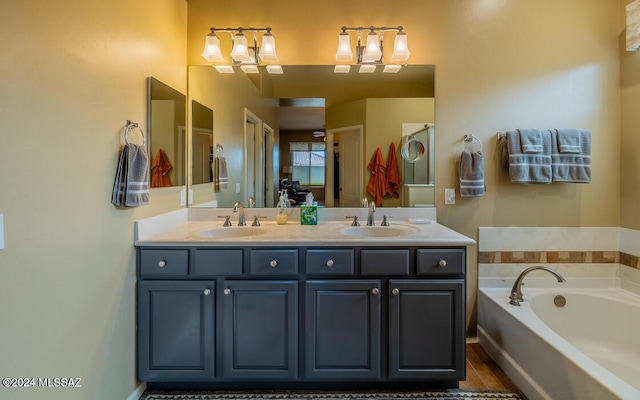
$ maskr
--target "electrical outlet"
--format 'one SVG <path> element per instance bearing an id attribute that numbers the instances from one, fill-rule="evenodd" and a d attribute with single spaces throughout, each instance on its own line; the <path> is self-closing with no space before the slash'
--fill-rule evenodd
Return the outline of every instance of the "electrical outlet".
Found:
<path id="1" fill-rule="evenodd" d="M 445 204 L 449 205 L 451 204 L 455 204 L 455 189 L 450 188 L 446 188 L 448 189 L 445 189 Z"/>
<path id="2" fill-rule="evenodd" d="M 191 205 L 192 205 L 194 200 L 193 197 L 193 189 L 188 189 L 188 204 Z"/>
<path id="3" fill-rule="evenodd" d="M 240 183 L 236 183 L 236 193 L 240 193 L 241 189 L 241 185 Z"/>

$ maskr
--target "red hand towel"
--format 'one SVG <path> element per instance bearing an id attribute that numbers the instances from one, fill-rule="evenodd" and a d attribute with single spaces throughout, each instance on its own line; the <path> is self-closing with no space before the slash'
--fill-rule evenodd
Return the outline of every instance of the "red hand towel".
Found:
<path id="1" fill-rule="evenodd" d="M 368 165 L 368 168 L 371 172 L 371 176 L 367 186 L 367 190 L 372 196 L 376 206 L 381 206 L 382 204 L 385 193 L 386 186 L 385 179 L 385 166 L 383 157 L 380 148 L 377 148 L 371 160 Z"/>
<path id="2" fill-rule="evenodd" d="M 151 187 L 168 187 L 172 185 L 171 180 L 169 175 L 167 175 L 172 168 L 172 165 L 169 160 L 165 152 L 161 149 L 159 149 L 154 157 L 151 169 L 152 169 L 152 176 Z"/>
<path id="3" fill-rule="evenodd" d="M 396 199 L 400 197 L 400 192 L 401 178 L 399 172 L 399 168 L 396 155 L 396 150 L 395 143 L 391 142 L 389 149 L 386 171 L 386 186 L 385 193 Z"/>

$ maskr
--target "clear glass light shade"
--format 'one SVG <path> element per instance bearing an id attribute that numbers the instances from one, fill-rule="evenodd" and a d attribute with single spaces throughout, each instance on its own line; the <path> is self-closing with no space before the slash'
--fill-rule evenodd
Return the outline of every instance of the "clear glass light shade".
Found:
<path id="1" fill-rule="evenodd" d="M 396 62 L 403 62 L 408 60 L 410 53 L 407 44 L 407 35 L 403 32 L 399 32 L 396 36 L 394 42 L 394 47 L 393 52 L 391 56 L 391 61 Z"/>
<path id="2" fill-rule="evenodd" d="M 353 58 L 353 53 L 351 47 L 350 40 L 350 36 L 342 32 L 339 36 L 339 40 L 338 49 L 336 53 L 336 61 L 341 62 L 350 62 Z"/>
<path id="3" fill-rule="evenodd" d="M 272 62 L 276 62 L 278 61 L 276 53 L 275 42 L 273 35 L 269 33 L 263 35 L 262 40 L 262 45 L 259 52 L 259 58 L 263 61 Z"/>
<path id="4" fill-rule="evenodd" d="M 376 33 L 369 33 L 367 36 L 367 40 L 366 45 L 362 59 L 363 62 L 372 62 L 379 61 L 382 56 L 382 52 L 379 45 L 378 36 Z"/>
<path id="5" fill-rule="evenodd" d="M 220 42 L 218 38 L 215 34 L 210 34 L 206 36 L 205 46 L 201 55 L 204 58 L 209 62 L 216 62 L 225 61 L 222 55 L 220 46 Z"/>
<path id="6" fill-rule="evenodd" d="M 238 34 L 234 36 L 234 41 L 233 48 L 230 54 L 233 59 L 237 62 L 246 62 L 251 61 L 251 57 L 250 57 L 248 49 L 247 39 L 243 34 Z"/>

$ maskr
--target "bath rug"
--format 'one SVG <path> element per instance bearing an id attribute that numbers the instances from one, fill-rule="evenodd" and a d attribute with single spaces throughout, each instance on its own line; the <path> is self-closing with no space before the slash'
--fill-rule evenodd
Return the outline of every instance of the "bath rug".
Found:
<path id="1" fill-rule="evenodd" d="M 434 391 L 344 391 L 225 391 L 181 391 L 147 390 L 139 400 L 527 400 L 524 396 L 517 392 L 502 390 L 473 390 L 451 389 L 452 390 Z"/>

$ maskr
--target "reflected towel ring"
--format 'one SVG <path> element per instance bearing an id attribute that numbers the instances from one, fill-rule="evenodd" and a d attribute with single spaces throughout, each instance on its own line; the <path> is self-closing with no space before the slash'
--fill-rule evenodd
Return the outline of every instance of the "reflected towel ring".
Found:
<path id="1" fill-rule="evenodd" d="M 467 134 L 469 135 L 465 135 L 465 137 L 462 141 L 461 146 L 461 152 L 465 150 L 465 145 L 469 143 L 471 144 L 471 152 L 481 152 L 482 150 L 482 143 L 479 138 L 476 137 L 472 134 Z M 474 142 L 477 142 L 479 146 L 477 150 L 474 150 L 473 145 Z"/>
<path id="2" fill-rule="evenodd" d="M 145 146 L 146 144 L 146 140 L 145 136 L 143 132 L 137 123 L 127 120 L 124 129 L 124 138 L 125 144 L 129 144 L 128 135 L 132 130 L 137 129 L 140 135 L 142 141 L 142 145 Z"/>

